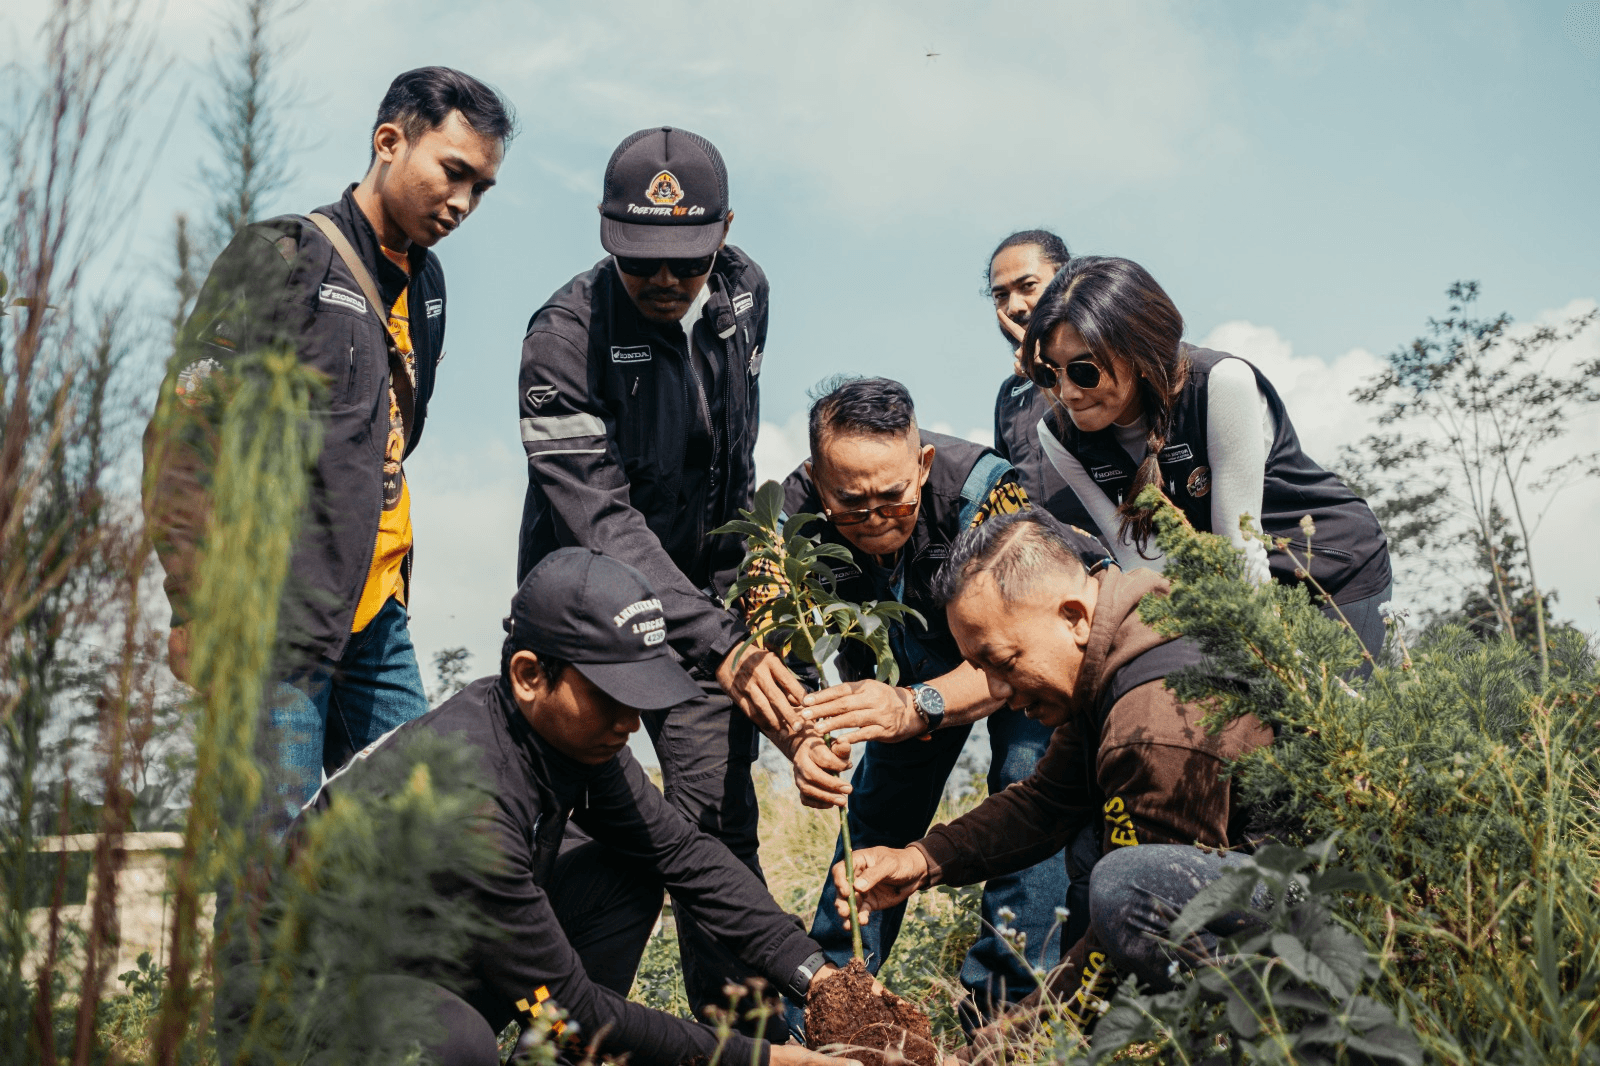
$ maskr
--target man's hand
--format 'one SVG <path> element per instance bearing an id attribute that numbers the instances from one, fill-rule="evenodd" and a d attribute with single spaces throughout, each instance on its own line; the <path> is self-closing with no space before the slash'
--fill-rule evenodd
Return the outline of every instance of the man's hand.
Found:
<path id="1" fill-rule="evenodd" d="M 189 660 L 191 644 L 191 633 L 189 624 L 173 627 L 169 632 L 168 646 L 169 668 L 175 678 L 184 683 L 189 683 Z"/>
<path id="2" fill-rule="evenodd" d="M 831 1056 L 816 1052 L 798 1044 L 782 1044 L 772 1043 L 770 1050 L 770 1066 L 863 1066 L 859 1060 Z"/>
<path id="3" fill-rule="evenodd" d="M 820 809 L 846 806 L 851 787 L 839 777 L 850 765 L 850 747 L 847 741 L 835 740 L 830 747 L 819 734 L 809 730 L 794 737 L 786 748 L 780 746 L 793 765 L 794 779 L 804 805 Z"/>
<path id="4" fill-rule="evenodd" d="M 920 850 L 913 848 L 897 849 L 882 847 L 870 847 L 853 852 L 857 912 L 863 923 L 873 910 L 881 910 L 903 902 L 922 886 L 928 872 L 926 859 Z M 849 920 L 848 897 L 852 890 L 846 877 L 844 861 L 833 865 L 832 876 L 837 892 L 836 909 L 848 928 Z"/>
<path id="5" fill-rule="evenodd" d="M 802 702 L 801 716 L 821 733 L 836 733 L 841 730 L 853 730 L 848 739 L 850 744 L 873 740 L 895 743 L 922 735 L 926 730 L 926 722 L 916 710 L 910 689 L 895 688 L 874 679 L 837 685 L 805 696 Z"/>
<path id="6" fill-rule="evenodd" d="M 789 734 L 805 725 L 795 709 L 806 694 L 806 689 L 776 654 L 759 647 L 741 645 L 729 653 L 717 671 L 717 681 L 744 714 L 770 736 Z"/>
<path id="7" fill-rule="evenodd" d="M 1014 373 L 1018 376 L 1025 376 L 1022 364 L 1022 357 L 1021 346 L 1025 337 L 1025 327 L 1015 322 L 1007 315 L 1002 307 L 996 306 L 996 312 L 1003 331 L 1015 341 L 1018 346 L 1014 352 Z"/>

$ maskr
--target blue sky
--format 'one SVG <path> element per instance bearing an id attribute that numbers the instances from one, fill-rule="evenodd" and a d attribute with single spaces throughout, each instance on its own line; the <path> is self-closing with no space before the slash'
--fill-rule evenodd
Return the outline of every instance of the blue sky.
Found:
<path id="1" fill-rule="evenodd" d="M 773 283 L 771 334 L 762 378 L 764 474 L 777 475 L 800 457 L 796 423 L 810 385 L 839 370 L 885 373 L 909 384 L 925 423 L 984 434 L 1008 359 L 980 290 L 987 251 L 1013 228 L 1055 227 L 1075 250 L 1137 258 L 1171 291 L 1197 340 L 1226 338 L 1278 380 L 1312 453 L 1325 461 L 1360 429 L 1346 394 L 1377 356 L 1417 335 L 1456 278 L 1481 280 L 1487 306 L 1529 320 L 1600 298 L 1600 4 L 1556 2 L 1102 3 L 450 3 L 363 0 L 314 5 L 286 23 L 297 43 L 284 70 L 299 99 L 288 115 L 301 137 L 293 181 L 269 208 L 302 211 L 332 199 L 364 170 L 371 113 L 394 72 L 433 62 L 461 67 L 500 87 L 518 107 L 524 128 L 481 212 L 439 247 L 451 288 L 448 351 L 423 446 L 409 466 L 419 536 L 413 623 L 420 651 L 464 643 L 491 669 L 512 572 L 523 481 L 514 384 L 523 325 L 547 294 L 600 257 L 596 208 L 603 165 L 618 140 L 644 125 L 677 124 L 712 138 L 727 159 L 736 218 L 731 238 L 764 265 Z M 139 266 L 156 270 L 172 212 L 205 199 L 192 174 L 206 147 L 193 108 L 221 3 L 173 0 L 152 16 L 177 59 L 143 118 L 152 139 L 185 86 L 188 90 L 143 202 Z M 1580 487 L 1536 540 L 1568 616 L 1600 629 L 1595 567 L 1561 573 L 1562 542 L 1600 520 L 1592 488 Z M 0 47 L 31 51 L 28 26 L 41 0 L 24 0 L 0 19 Z"/>

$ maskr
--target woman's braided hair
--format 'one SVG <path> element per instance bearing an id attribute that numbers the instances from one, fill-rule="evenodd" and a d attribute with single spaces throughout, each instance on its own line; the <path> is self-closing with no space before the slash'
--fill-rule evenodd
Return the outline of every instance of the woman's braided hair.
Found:
<path id="1" fill-rule="evenodd" d="M 1182 347 L 1183 319 L 1168 295 L 1145 269 L 1127 258 L 1088 256 L 1073 259 L 1052 278 L 1031 314 L 1022 349 L 1024 370 L 1030 373 L 1042 344 L 1060 325 L 1069 324 L 1079 333 L 1093 362 L 1112 380 L 1116 380 L 1115 358 L 1137 375 L 1140 401 L 1149 428 L 1145 455 L 1118 512 L 1122 520 L 1118 535 L 1135 543 L 1142 557 L 1154 530 L 1153 513 L 1134 502 L 1146 485 L 1162 486 L 1159 456 L 1170 436 L 1176 401 L 1187 379 L 1189 360 Z M 1058 438 L 1068 440 L 1071 419 L 1057 402 L 1048 417 Z"/>

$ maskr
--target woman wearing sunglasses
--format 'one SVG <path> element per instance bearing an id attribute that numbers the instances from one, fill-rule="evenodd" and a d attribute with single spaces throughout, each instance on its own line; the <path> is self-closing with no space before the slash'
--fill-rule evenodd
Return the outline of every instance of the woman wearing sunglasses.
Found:
<path id="1" fill-rule="evenodd" d="M 1051 396 L 1051 411 L 1037 424 L 1042 449 L 1107 536 L 1122 568 L 1163 568 L 1165 559 L 1153 539 L 1153 515 L 1133 502 L 1147 485 L 1156 485 L 1197 529 L 1227 536 L 1243 554 L 1250 577 L 1297 584 L 1308 571 L 1325 613 L 1348 621 L 1368 651 L 1375 655 L 1382 645 L 1385 628 L 1377 607 L 1391 596 L 1392 580 L 1386 539 L 1369 505 L 1304 453 L 1282 400 L 1258 369 L 1236 356 L 1185 344 L 1181 314 L 1153 277 L 1135 262 L 1107 256 L 1074 259 L 1053 278 L 1032 312 L 1022 349 L 1023 367 L 1033 383 Z M 1270 545 L 1241 531 L 1241 519 L 1272 537 Z M 1308 515 L 1315 527 L 1309 543 L 1301 521 Z"/>

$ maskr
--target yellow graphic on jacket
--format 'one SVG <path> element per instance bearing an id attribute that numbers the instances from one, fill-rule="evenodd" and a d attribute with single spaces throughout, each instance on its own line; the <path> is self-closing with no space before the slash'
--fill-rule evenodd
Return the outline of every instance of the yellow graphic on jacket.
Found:
<path id="1" fill-rule="evenodd" d="M 1115 795 L 1105 803 L 1103 809 L 1109 833 L 1109 840 L 1113 846 L 1122 847 L 1136 846 L 1140 843 L 1131 816 L 1127 813 L 1125 803 L 1121 797 Z"/>
<path id="2" fill-rule="evenodd" d="M 1078 975 L 1079 983 L 1065 1001 L 1065 1011 L 1082 1029 L 1107 1009 L 1109 996 L 1117 983 L 1118 973 L 1109 963 L 1105 954 L 1100 951 L 1089 951 L 1085 964 Z"/>
<path id="3" fill-rule="evenodd" d="M 392 383 L 389 393 L 390 424 L 383 464 L 383 505 L 372 562 L 352 623 L 352 632 L 362 631 L 392 597 L 405 604 L 403 563 L 413 544 L 409 493 L 402 467 L 405 444 L 403 415 Z M 415 359 L 409 327 L 408 296 L 403 290 L 390 311 L 388 327 L 405 362 L 407 372 L 415 385 Z"/>

